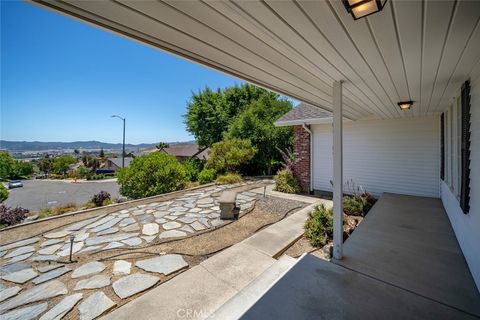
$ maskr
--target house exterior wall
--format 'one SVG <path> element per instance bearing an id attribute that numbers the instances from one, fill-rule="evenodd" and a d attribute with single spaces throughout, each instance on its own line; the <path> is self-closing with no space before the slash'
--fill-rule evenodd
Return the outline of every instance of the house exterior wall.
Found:
<path id="1" fill-rule="evenodd" d="M 303 192 L 308 193 L 310 190 L 310 134 L 301 126 L 294 126 L 294 154 L 295 158 L 294 167 L 294 175 L 299 182 Z"/>
<path id="2" fill-rule="evenodd" d="M 473 72 L 471 78 L 471 122 L 470 169 L 470 210 L 468 214 L 464 214 L 460 206 L 457 198 L 445 182 L 441 181 L 441 197 L 458 241 L 477 286 L 480 292 L 480 67 L 478 64 L 475 72 Z"/>
<path id="3" fill-rule="evenodd" d="M 358 185 L 362 185 L 369 192 L 378 197 L 384 192 L 388 192 L 419 196 L 440 197 L 439 185 L 440 173 L 440 125 L 438 115 L 418 118 L 407 118 L 388 120 L 366 120 L 344 123 L 343 143 L 344 157 L 344 183 L 351 179 Z M 315 190 L 332 191 L 331 181 L 333 176 L 332 149 L 332 124 L 312 125 L 314 136 L 313 186 Z"/>

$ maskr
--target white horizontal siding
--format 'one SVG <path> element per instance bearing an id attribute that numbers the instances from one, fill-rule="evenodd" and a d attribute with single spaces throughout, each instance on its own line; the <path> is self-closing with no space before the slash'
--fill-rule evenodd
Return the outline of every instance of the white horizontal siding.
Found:
<path id="1" fill-rule="evenodd" d="M 442 200 L 463 253 L 477 286 L 480 292 L 480 192 L 480 62 L 471 74 L 471 125 L 470 129 L 471 133 L 470 158 L 470 210 L 468 214 L 464 214 L 461 209 L 458 200 L 445 183 L 442 183 Z"/>
<path id="2" fill-rule="evenodd" d="M 344 123 L 344 181 L 352 179 L 357 185 L 361 185 L 374 195 L 378 196 L 385 192 L 424 196 L 439 197 L 440 145 L 439 126 L 439 119 L 436 115 L 428 117 L 389 120 L 368 120 Z M 313 171 L 314 189 L 332 191 L 330 181 L 332 177 L 332 125 L 314 125 L 314 160 Z"/>

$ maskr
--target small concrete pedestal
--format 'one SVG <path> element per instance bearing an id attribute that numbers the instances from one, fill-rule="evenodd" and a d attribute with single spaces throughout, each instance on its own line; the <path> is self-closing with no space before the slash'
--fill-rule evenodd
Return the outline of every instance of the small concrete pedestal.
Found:
<path id="1" fill-rule="evenodd" d="M 236 206 L 236 201 L 237 193 L 233 191 L 226 191 L 222 193 L 223 194 L 219 197 L 218 201 L 220 209 L 221 210 L 220 217 L 223 220 L 227 220 L 225 219 L 231 220 L 235 218 L 234 210 Z"/>

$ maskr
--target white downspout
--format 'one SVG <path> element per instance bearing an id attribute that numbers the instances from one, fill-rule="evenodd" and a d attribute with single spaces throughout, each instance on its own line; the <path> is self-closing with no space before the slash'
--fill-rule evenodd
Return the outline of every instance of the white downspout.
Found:
<path id="1" fill-rule="evenodd" d="M 310 171 L 310 176 L 309 174 L 310 180 L 309 182 L 310 186 L 310 190 L 308 191 L 312 192 L 313 190 L 313 147 L 313 134 L 311 130 L 307 127 L 306 123 L 303 123 L 302 126 L 303 129 L 309 133 L 310 139 L 310 148 L 309 161 L 310 161 L 309 165 Z"/>

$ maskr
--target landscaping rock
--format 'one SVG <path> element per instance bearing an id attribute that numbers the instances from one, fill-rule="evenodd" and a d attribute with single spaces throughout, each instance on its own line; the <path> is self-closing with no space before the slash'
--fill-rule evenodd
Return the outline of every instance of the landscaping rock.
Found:
<path id="1" fill-rule="evenodd" d="M 57 280 L 53 280 L 38 286 L 36 286 L 21 293 L 9 300 L 0 304 L 0 312 L 12 309 L 19 306 L 55 297 L 61 295 L 67 294 L 68 290 L 65 284 Z"/>
<path id="2" fill-rule="evenodd" d="M 73 271 L 72 276 L 72 278 L 77 278 L 102 272 L 106 267 L 103 263 L 95 261 L 84 264 Z"/>
<path id="3" fill-rule="evenodd" d="M 23 240 L 9 244 L 1 246 L 0 247 L 0 252 L 6 251 L 11 249 L 19 247 L 24 246 L 38 242 L 40 239 L 40 237 L 33 237 L 35 238 L 31 238 Z"/>
<path id="4" fill-rule="evenodd" d="M 32 246 L 26 246 L 15 249 L 2 258 L 7 259 L 21 255 L 22 255 L 36 251 L 34 250 L 36 249 Z"/>
<path id="5" fill-rule="evenodd" d="M 112 286 L 114 291 L 119 297 L 123 299 L 131 296 L 135 294 L 143 291 L 153 286 L 160 281 L 160 278 L 152 275 L 142 274 L 137 273 L 122 278 L 114 282 Z"/>
<path id="6" fill-rule="evenodd" d="M 129 262 L 124 260 L 116 260 L 113 266 L 113 274 L 116 275 L 126 274 L 130 274 L 131 268 L 132 263 Z"/>
<path id="7" fill-rule="evenodd" d="M 46 303 L 42 303 L 22 308 L 17 309 L 6 313 L 1 316 L 1 320 L 26 320 L 35 319 L 41 314 L 48 308 L 48 303 L 44 302 Z"/>
<path id="8" fill-rule="evenodd" d="M 142 233 L 145 235 L 149 236 L 156 235 L 159 231 L 159 225 L 155 223 L 148 223 L 143 226 Z"/>
<path id="9" fill-rule="evenodd" d="M 41 316 L 39 320 L 60 320 L 82 299 L 83 295 L 82 293 L 78 293 L 66 297 L 63 299 L 56 305 L 43 315 Z"/>
<path id="10" fill-rule="evenodd" d="M 55 269 L 39 276 L 32 281 L 35 284 L 39 284 L 50 280 L 61 276 L 71 271 L 71 269 L 67 267 L 63 266 L 65 267 Z"/>
<path id="11" fill-rule="evenodd" d="M 170 230 L 168 231 L 162 232 L 159 237 L 161 239 L 166 238 L 179 237 L 186 236 L 186 233 L 182 231 L 174 230 Z"/>
<path id="12" fill-rule="evenodd" d="M 13 286 L 15 287 L 11 287 L 3 289 L 0 290 L 0 302 L 4 301 L 5 300 L 18 294 L 22 289 L 22 288 L 18 286 Z"/>
<path id="13" fill-rule="evenodd" d="M 102 275 L 96 275 L 92 277 L 87 279 L 81 280 L 77 283 L 74 289 L 75 291 L 79 290 L 90 289 L 96 289 L 105 287 L 109 285 L 110 285 L 110 277 Z"/>
<path id="14" fill-rule="evenodd" d="M 170 274 L 186 267 L 188 267 L 188 263 L 185 261 L 181 255 L 173 254 L 169 254 L 149 259 L 138 261 L 134 264 L 138 267 L 146 271 L 152 272 L 161 273 L 167 276 Z"/>
<path id="15" fill-rule="evenodd" d="M 34 278 L 39 274 L 32 269 L 34 268 L 27 268 L 29 269 L 25 269 L 6 274 L 6 275 L 1 276 L 0 279 L 11 282 L 22 284 Z"/>
<path id="16" fill-rule="evenodd" d="M 79 305 L 78 310 L 80 320 L 91 320 L 96 318 L 113 308 L 116 304 L 110 299 L 102 292 L 95 292 L 86 299 Z"/>

